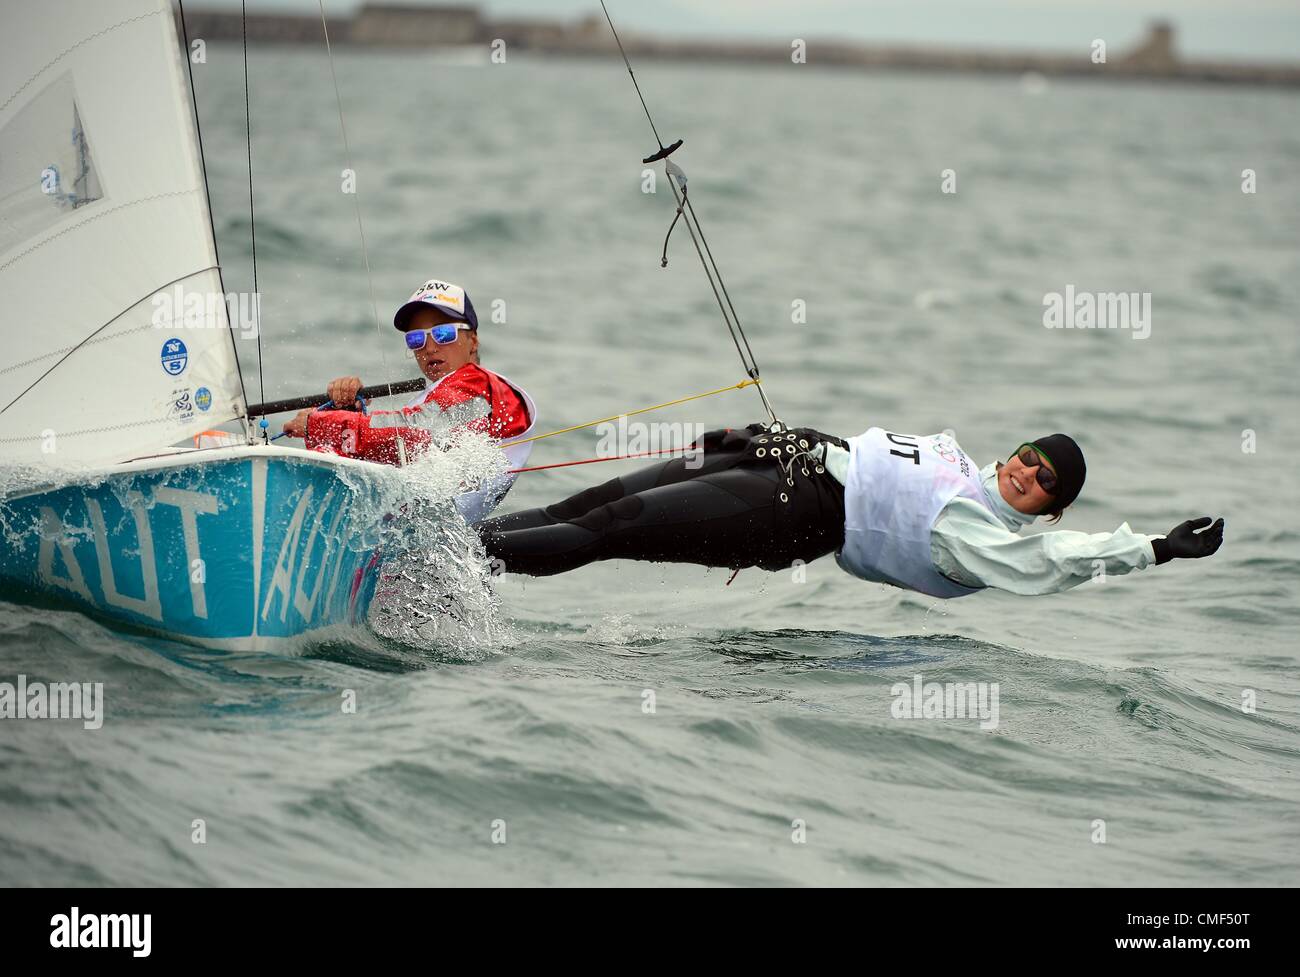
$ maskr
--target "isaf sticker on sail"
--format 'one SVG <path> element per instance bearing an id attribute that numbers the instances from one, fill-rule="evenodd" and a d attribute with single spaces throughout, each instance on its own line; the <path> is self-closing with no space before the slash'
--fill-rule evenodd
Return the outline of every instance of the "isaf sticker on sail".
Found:
<path id="1" fill-rule="evenodd" d="M 195 414 L 193 394 L 189 388 L 176 388 L 171 393 L 171 405 L 169 411 L 171 419 L 180 423 L 187 423 L 192 420 Z"/>

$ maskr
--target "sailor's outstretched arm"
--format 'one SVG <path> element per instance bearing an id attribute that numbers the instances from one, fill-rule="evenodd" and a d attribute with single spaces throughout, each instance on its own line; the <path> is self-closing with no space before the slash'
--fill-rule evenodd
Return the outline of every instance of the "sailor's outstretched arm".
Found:
<path id="1" fill-rule="evenodd" d="M 954 579 L 974 585 L 992 587 L 1023 595 L 1040 595 L 1065 591 L 1098 576 L 1099 569 L 1116 576 L 1175 558 L 1196 558 L 1213 554 L 1222 542 L 1223 521 L 1219 520 L 1211 526 L 1208 517 L 1183 523 L 1163 538 L 1133 532 L 1126 522 L 1113 532 L 1092 534 L 1060 530 L 1021 537 L 988 520 L 977 504 L 961 499 L 953 501 L 932 529 L 931 552 L 937 568 Z"/>

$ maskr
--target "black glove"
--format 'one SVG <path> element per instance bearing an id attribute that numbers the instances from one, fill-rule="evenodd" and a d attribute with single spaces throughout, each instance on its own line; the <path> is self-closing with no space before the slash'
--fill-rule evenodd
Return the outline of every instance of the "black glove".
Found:
<path id="1" fill-rule="evenodd" d="M 1200 517 L 1182 523 L 1169 532 L 1167 537 L 1152 542 L 1157 564 L 1162 564 L 1176 558 L 1196 559 L 1211 555 L 1217 551 L 1223 540 L 1224 519 L 1220 518 L 1211 523 L 1211 517 Z"/>

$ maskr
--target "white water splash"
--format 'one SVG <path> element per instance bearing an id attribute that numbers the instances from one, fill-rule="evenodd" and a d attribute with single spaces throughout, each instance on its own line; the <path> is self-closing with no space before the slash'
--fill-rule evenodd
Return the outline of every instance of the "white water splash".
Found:
<path id="1" fill-rule="evenodd" d="M 456 510 L 455 497 L 501 475 L 507 466 L 503 453 L 486 435 L 464 430 L 465 418 L 451 409 L 432 416 L 422 426 L 434 435 L 434 447 L 404 467 L 388 469 L 382 480 L 385 525 L 380 576 L 368 615 L 368 624 L 380 637 L 406 645 L 472 660 L 484 658 L 508 641 L 508 628 L 500 619 L 500 602 L 492 586 L 490 564 L 479 537 Z"/>
<path id="2" fill-rule="evenodd" d="M 627 646 L 656 642 L 665 638 L 667 632 L 661 627 L 650 627 L 634 622 L 630 615 L 622 614 L 606 615 L 599 621 L 589 626 L 583 637 L 587 640 L 604 644 Z"/>

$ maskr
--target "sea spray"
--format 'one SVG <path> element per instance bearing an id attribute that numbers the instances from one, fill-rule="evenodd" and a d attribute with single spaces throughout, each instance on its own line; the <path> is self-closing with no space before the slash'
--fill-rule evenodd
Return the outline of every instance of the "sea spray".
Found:
<path id="1" fill-rule="evenodd" d="M 90 469 L 77 465 L 63 465 L 54 460 L 46 464 L 18 463 L 0 463 L 0 534 L 5 544 L 18 552 L 24 552 L 29 545 L 39 545 L 45 528 L 39 518 L 34 516 L 20 517 L 8 503 L 9 499 L 58 488 L 76 487 L 88 493 L 109 481 L 109 471 L 105 469 Z M 80 531 L 89 538 L 91 530 L 88 525 Z"/>
<path id="2" fill-rule="evenodd" d="M 368 614 L 368 624 L 378 636 L 405 645 L 471 660 L 482 659 L 507 640 L 507 628 L 500 620 L 498 599 L 491 585 L 492 570 L 480 539 L 457 510 L 455 497 L 503 474 L 506 466 L 504 455 L 487 435 L 466 429 L 466 423 L 475 419 L 475 403 L 464 409 L 453 408 L 430 416 L 419 425 L 433 436 L 431 448 L 403 467 L 387 469 L 379 481 L 381 498 L 371 500 L 383 509 L 383 530 L 379 556 L 379 578 Z"/>

